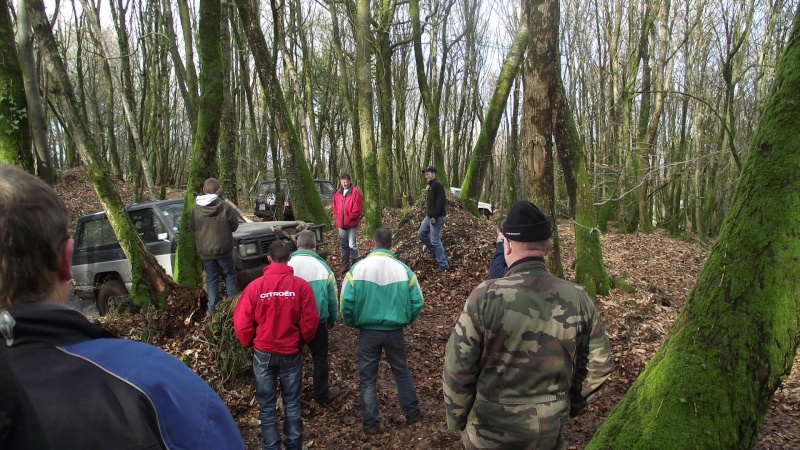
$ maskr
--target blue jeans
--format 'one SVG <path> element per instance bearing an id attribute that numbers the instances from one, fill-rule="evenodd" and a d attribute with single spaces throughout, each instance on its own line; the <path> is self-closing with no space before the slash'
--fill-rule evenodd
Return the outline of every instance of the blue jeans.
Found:
<path id="1" fill-rule="evenodd" d="M 262 435 L 262 450 L 279 450 L 282 444 L 278 428 L 278 420 L 276 406 L 278 379 L 280 379 L 281 391 L 285 413 L 284 424 L 285 446 L 287 450 L 302 450 L 302 433 L 303 427 L 301 415 L 302 365 L 302 352 L 294 355 L 281 355 L 264 352 L 254 349 L 253 361 L 256 389 L 256 397 L 260 404 L 260 416 Z"/>
<path id="2" fill-rule="evenodd" d="M 364 428 L 375 428 L 380 426 L 380 420 L 376 385 L 382 349 L 384 350 L 396 382 L 399 400 L 403 414 L 408 419 L 415 418 L 421 415 L 413 378 L 407 364 L 404 336 L 402 329 L 389 331 L 369 330 L 361 329 L 359 334 L 358 347 L 358 359 L 362 421 Z"/>
<path id="3" fill-rule="evenodd" d="M 358 227 L 351 228 L 345 229 L 338 228 L 339 236 L 342 249 L 342 259 L 350 258 L 351 259 L 357 259 L 358 257 L 357 237 Z"/>
<path id="4" fill-rule="evenodd" d="M 226 293 L 226 297 L 231 298 L 237 296 L 236 283 L 236 276 L 232 257 L 217 259 L 203 260 L 203 267 L 206 274 L 206 286 L 208 301 L 208 312 L 215 313 L 220 301 L 219 286 L 220 271 L 225 278 Z"/>
<path id="5" fill-rule="evenodd" d="M 441 239 L 441 232 L 447 216 L 440 216 L 435 219 L 435 224 L 431 224 L 431 219 L 426 215 L 419 229 L 418 235 L 420 240 L 435 257 L 439 268 L 448 270 L 449 266 Z"/>

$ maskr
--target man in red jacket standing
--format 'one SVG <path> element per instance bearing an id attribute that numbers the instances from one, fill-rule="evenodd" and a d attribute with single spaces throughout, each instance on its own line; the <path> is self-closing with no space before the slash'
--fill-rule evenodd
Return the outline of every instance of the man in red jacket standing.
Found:
<path id="1" fill-rule="evenodd" d="M 256 387 L 256 396 L 261 406 L 262 449 L 267 450 L 279 450 L 283 444 L 287 450 L 302 450 L 302 424 L 300 399 L 302 387 L 302 347 L 314 338 L 319 321 L 316 303 L 309 283 L 294 275 L 291 267 L 287 265 L 292 250 L 287 242 L 278 240 L 270 246 L 268 254 L 269 265 L 263 270 L 263 276 L 250 283 L 243 292 L 234 311 L 233 323 L 238 339 L 244 347 L 253 347 L 253 365 Z M 284 429 L 285 439 L 282 443 L 278 430 L 276 407 L 278 379 L 281 383 L 281 391 L 285 410 Z"/>
<path id="2" fill-rule="evenodd" d="M 358 258 L 357 234 L 363 212 L 363 199 L 361 193 L 356 187 L 352 185 L 351 176 L 347 173 L 342 173 L 340 177 L 340 182 L 341 186 L 335 193 L 332 201 L 333 207 L 333 216 L 335 224 L 338 229 L 342 251 L 341 257 L 342 261 L 341 272 L 345 273 Z"/>

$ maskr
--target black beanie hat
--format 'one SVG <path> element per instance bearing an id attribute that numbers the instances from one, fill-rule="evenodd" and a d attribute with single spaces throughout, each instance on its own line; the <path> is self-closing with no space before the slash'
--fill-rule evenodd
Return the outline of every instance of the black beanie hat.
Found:
<path id="1" fill-rule="evenodd" d="M 523 242 L 528 242 L 543 241 L 549 239 L 552 235 L 552 228 L 550 219 L 535 205 L 528 201 L 520 201 L 513 206 L 509 212 L 504 222 L 502 231 L 504 236 L 509 240 Z"/>

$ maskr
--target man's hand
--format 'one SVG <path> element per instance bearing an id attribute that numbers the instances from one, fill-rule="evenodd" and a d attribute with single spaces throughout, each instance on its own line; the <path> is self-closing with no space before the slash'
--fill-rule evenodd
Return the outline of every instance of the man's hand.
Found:
<path id="1" fill-rule="evenodd" d="M 436 221 L 436 218 L 434 217 L 430 219 L 430 223 L 433 225 L 435 225 Z"/>

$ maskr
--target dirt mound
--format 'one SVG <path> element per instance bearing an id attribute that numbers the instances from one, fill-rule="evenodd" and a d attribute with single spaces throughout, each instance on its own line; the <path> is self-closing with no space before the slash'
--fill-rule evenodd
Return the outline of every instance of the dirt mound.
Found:
<path id="1" fill-rule="evenodd" d="M 54 189 L 64 202 L 70 215 L 70 229 L 74 230 L 77 219 L 83 215 L 104 210 L 87 175 L 85 168 L 81 166 L 59 172 L 57 182 Z M 110 177 L 124 204 L 127 205 L 136 202 L 135 190 L 130 183 Z M 185 190 L 167 187 L 165 191 L 165 198 L 178 198 L 184 195 Z M 147 189 L 141 189 L 138 202 L 152 200 Z"/>

